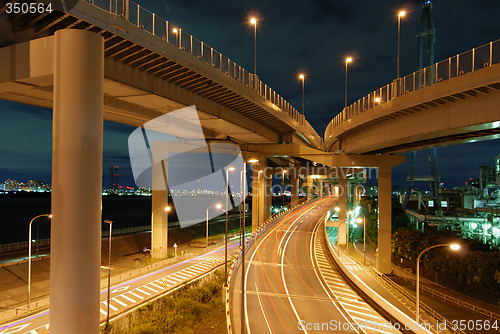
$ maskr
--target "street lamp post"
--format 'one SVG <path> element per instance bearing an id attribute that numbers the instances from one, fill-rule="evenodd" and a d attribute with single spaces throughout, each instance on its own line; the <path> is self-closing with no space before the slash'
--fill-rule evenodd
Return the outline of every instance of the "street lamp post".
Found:
<path id="1" fill-rule="evenodd" d="M 46 216 L 50 219 L 52 218 L 52 214 L 43 214 L 36 216 L 30 221 L 29 226 L 29 231 L 28 246 L 29 250 L 28 263 L 28 296 L 27 307 L 28 311 L 30 308 L 30 304 L 31 286 L 31 263 L 32 245 L 31 247 L 32 241 L 32 235 L 31 230 L 32 224 L 37 218 Z"/>
<path id="2" fill-rule="evenodd" d="M 229 171 L 234 171 L 235 169 L 234 167 L 230 167 L 226 169 L 226 186 L 225 207 L 225 239 L 224 237 L 225 243 L 225 282 L 225 286 L 227 283 L 227 238 L 228 226 L 228 204 L 229 190 L 229 186 L 228 177 Z"/>
<path id="3" fill-rule="evenodd" d="M 305 92 L 304 88 L 305 84 L 305 76 L 304 74 L 300 74 L 299 77 L 302 81 L 302 115 L 304 118 L 305 114 Z"/>
<path id="4" fill-rule="evenodd" d="M 285 189 L 285 175 L 287 171 L 285 170 L 283 170 L 282 177 L 282 182 L 283 186 L 282 191 L 282 211 L 285 205 L 285 197 L 284 193 Z"/>
<path id="5" fill-rule="evenodd" d="M 109 225 L 109 234 L 108 255 L 108 281 L 107 302 L 107 307 L 106 326 L 110 325 L 109 324 L 110 302 L 110 288 L 111 268 L 111 255 L 112 235 L 112 224 L 113 222 L 109 220 L 104 220 L 104 223 L 108 223 Z"/>
<path id="6" fill-rule="evenodd" d="M 398 40 L 397 59 L 397 79 L 401 78 L 400 77 L 400 27 L 401 17 L 405 16 L 405 11 L 400 11 L 398 14 Z"/>
<path id="7" fill-rule="evenodd" d="M 256 77 L 257 75 L 256 71 L 257 53 L 257 41 L 256 43 L 257 37 L 257 30 L 256 26 L 257 22 L 256 18 L 251 18 L 250 22 L 254 25 L 254 79 L 256 82 Z"/>
<path id="8" fill-rule="evenodd" d="M 351 57 L 347 57 L 345 61 L 345 107 L 347 107 L 347 78 L 348 64 L 353 61 Z"/>
<path id="9" fill-rule="evenodd" d="M 209 229 L 209 215 L 208 217 L 209 210 L 210 208 L 215 207 L 218 209 L 221 209 L 222 205 L 218 203 L 214 205 L 208 207 L 206 211 L 206 240 L 205 247 L 208 248 Z"/>
<path id="10" fill-rule="evenodd" d="M 363 249 L 363 266 L 365 265 L 366 261 L 366 218 L 363 213 L 358 213 L 364 218 L 362 219 L 363 225 L 363 242 L 364 240 Z M 361 223 L 361 218 L 358 217 L 356 220 L 357 223 Z"/>
<path id="11" fill-rule="evenodd" d="M 439 244 L 437 245 L 431 246 L 421 251 L 417 258 L 417 263 L 416 284 L 416 319 L 415 319 L 418 324 L 419 320 L 419 300 L 420 295 L 419 291 L 420 277 L 420 259 L 423 254 L 427 251 L 433 248 L 449 246 L 449 248 L 455 251 L 461 248 L 459 244 Z"/>

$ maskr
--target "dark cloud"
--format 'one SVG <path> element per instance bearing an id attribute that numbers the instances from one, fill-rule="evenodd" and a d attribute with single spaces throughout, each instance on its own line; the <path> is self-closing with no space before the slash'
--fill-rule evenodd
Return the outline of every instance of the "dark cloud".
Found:
<path id="1" fill-rule="evenodd" d="M 416 34 L 423 1 L 407 0 L 354 1 L 350 0 L 270 1 L 261 0 L 239 1 L 201 1 L 196 0 L 170 1 L 146 0 L 136 2 L 217 50 L 249 71 L 253 71 L 253 28 L 248 21 L 251 16 L 258 17 L 257 55 L 257 73 L 262 80 L 301 111 L 301 83 L 297 76 L 302 72 L 306 74 L 305 91 L 306 117 L 319 133 L 334 116 L 341 111 L 344 104 L 345 56 L 352 56 L 354 60 L 348 71 L 348 94 L 350 103 L 393 81 L 396 76 L 397 30 L 397 12 L 402 9 L 408 12 L 401 24 L 401 74 L 406 75 L 415 71 L 417 63 Z M 0 101 L 0 117 L 2 124 L 0 135 L 0 179 L 17 175 L 22 180 L 37 174 L 50 178 L 51 116 L 48 110 Z M 435 0 L 433 10 L 437 36 L 435 61 L 442 60 L 499 38 L 500 26 L 500 2 L 496 0 Z M 494 156 L 500 154 L 498 140 L 442 148 L 438 149 L 438 167 L 445 182 L 462 184 L 463 176 L 476 175 L 479 164 L 491 164 Z M 104 176 L 106 185 L 109 165 L 120 164 L 121 175 L 131 184 L 130 167 L 128 162 L 127 139 L 133 128 L 105 121 L 104 152 Z M 405 183 L 407 164 L 394 168 L 395 181 Z M 419 168 L 429 168 L 424 158 Z M 427 153 L 421 152 L 418 157 L 425 157 Z"/>

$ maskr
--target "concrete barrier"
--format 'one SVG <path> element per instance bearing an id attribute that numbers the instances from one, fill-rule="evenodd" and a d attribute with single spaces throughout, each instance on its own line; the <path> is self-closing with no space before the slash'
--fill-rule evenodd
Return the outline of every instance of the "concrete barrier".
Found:
<path id="1" fill-rule="evenodd" d="M 351 281 L 355 285 L 374 302 L 396 319 L 403 325 L 410 327 L 408 329 L 418 334 L 432 334 L 432 332 L 426 329 L 421 325 L 401 311 L 388 301 L 372 289 L 357 276 L 347 269 L 334 251 L 328 239 L 326 232 L 326 226 L 325 222 L 322 222 L 326 241 L 330 254 L 340 269 Z"/>

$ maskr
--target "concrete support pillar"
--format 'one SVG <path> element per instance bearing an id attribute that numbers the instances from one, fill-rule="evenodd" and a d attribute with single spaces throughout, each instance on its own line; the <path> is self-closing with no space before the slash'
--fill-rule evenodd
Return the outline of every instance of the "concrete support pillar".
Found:
<path id="1" fill-rule="evenodd" d="M 324 193 L 323 195 L 323 178 L 319 178 L 318 181 L 319 193 L 319 197 L 323 197 Z"/>
<path id="2" fill-rule="evenodd" d="M 168 205 L 168 185 L 167 181 L 168 169 L 168 160 L 162 160 L 161 164 L 153 164 L 152 169 L 153 185 L 155 185 L 153 188 L 158 190 L 152 190 L 152 198 L 151 245 L 151 256 L 155 259 L 164 259 L 168 257 L 168 215 L 164 208 Z M 159 150 L 162 148 L 158 146 L 153 141 L 153 156 L 161 156 L 163 155 Z M 159 190 L 164 188 L 166 190 Z"/>
<path id="3" fill-rule="evenodd" d="M 260 157 L 258 163 L 253 164 L 252 185 L 252 231 L 258 230 L 265 220 L 269 218 L 270 214 L 270 202 L 272 197 L 270 195 L 269 182 L 265 179 L 273 177 L 270 175 L 265 175 L 266 161 L 265 157 Z"/>
<path id="4" fill-rule="evenodd" d="M 309 200 L 313 198 L 314 188 L 314 184 L 313 182 L 314 180 L 311 175 L 308 175 L 306 180 L 307 192 L 307 200 Z"/>
<path id="5" fill-rule="evenodd" d="M 339 191 L 338 204 L 339 210 L 338 221 L 340 225 L 338 234 L 340 239 L 338 241 L 340 245 L 346 244 L 346 229 L 347 195 L 347 182 L 346 178 L 341 175 L 339 176 L 338 193 Z"/>
<path id="6" fill-rule="evenodd" d="M 52 215 L 50 277 L 50 332 L 57 334 L 69 333 L 76 334 L 99 333 L 101 228 L 103 128 L 104 41 L 102 36 L 91 32 L 74 29 L 65 29 L 55 32 L 54 61 L 53 140 L 52 173 Z"/>
<path id="7" fill-rule="evenodd" d="M 391 181 L 391 167 L 385 167 L 383 168 L 379 168 L 378 177 L 378 208 L 379 212 L 378 231 L 378 253 L 376 267 L 381 273 L 388 274 L 391 272 L 391 219 L 392 221 L 391 212 L 391 200 L 392 196 Z"/>
<path id="8" fill-rule="evenodd" d="M 267 162 L 264 166 L 264 169 L 264 200 L 263 204 L 264 206 L 262 223 L 261 224 L 271 216 L 272 198 L 272 175 L 270 174 L 265 173 L 265 167 L 267 167 Z"/>
<path id="9" fill-rule="evenodd" d="M 295 176 L 291 177 L 291 202 L 294 203 L 298 203 L 299 197 L 299 176 L 297 175 L 293 175 Z"/>
<path id="10" fill-rule="evenodd" d="M 264 174 L 262 157 L 260 157 L 259 162 L 252 165 L 252 182 L 251 186 L 252 190 L 252 231 L 255 232 L 259 227 L 262 223 L 263 212 L 264 206 Z"/>

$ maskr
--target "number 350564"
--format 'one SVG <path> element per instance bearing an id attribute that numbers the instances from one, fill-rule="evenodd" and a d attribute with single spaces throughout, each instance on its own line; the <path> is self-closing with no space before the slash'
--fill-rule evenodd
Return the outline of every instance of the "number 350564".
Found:
<path id="1" fill-rule="evenodd" d="M 30 13 L 33 14 L 37 13 L 41 14 L 46 13 L 50 13 L 53 11 L 51 2 L 47 4 L 41 3 L 29 2 L 15 2 L 17 3 L 7 2 L 5 12 L 8 14 L 17 14 L 21 13 L 26 14 Z"/>

